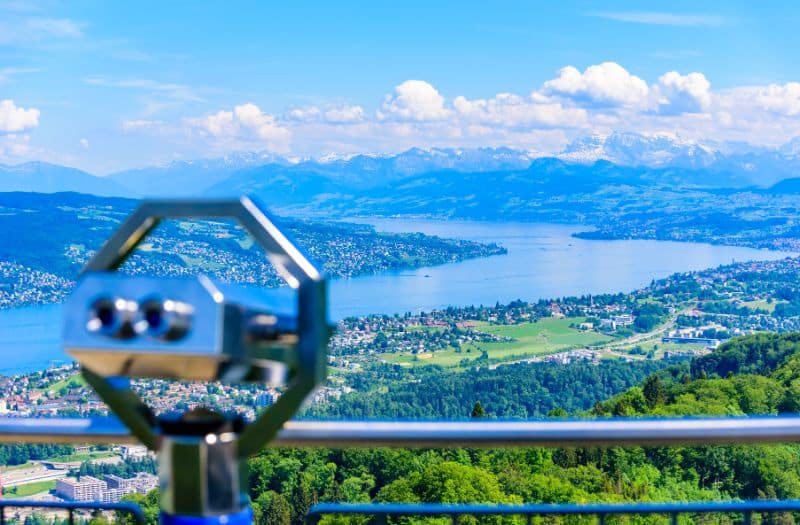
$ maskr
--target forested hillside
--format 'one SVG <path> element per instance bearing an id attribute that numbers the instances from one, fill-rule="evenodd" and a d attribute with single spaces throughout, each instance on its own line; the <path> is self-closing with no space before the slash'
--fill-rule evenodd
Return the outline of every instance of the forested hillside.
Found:
<path id="1" fill-rule="evenodd" d="M 468 418 L 475 402 L 480 401 L 489 415 L 498 418 L 526 418 L 541 417 L 556 408 L 574 412 L 588 409 L 596 403 L 640 383 L 643 379 L 663 366 L 664 361 L 639 361 L 628 363 L 616 359 L 596 365 L 581 360 L 570 364 L 547 363 L 519 364 L 491 369 L 485 366 L 457 373 L 435 366 L 419 367 L 412 370 L 395 365 L 383 365 L 353 378 L 355 392 L 345 395 L 336 402 L 312 406 L 306 416 L 336 419 L 352 418 L 409 419 L 431 418 L 452 420 Z"/>
<path id="2" fill-rule="evenodd" d="M 792 445 L 761 446 L 629 447 L 561 449 L 443 450 L 378 449 L 374 450 L 332 450 L 328 449 L 266 450 L 250 460 L 249 488 L 259 524 L 299 525 L 308 507 L 320 501 L 375 502 L 597 502 L 800 498 L 800 446 Z M 635 386 L 587 410 L 571 412 L 583 417 L 632 416 L 776 414 L 800 409 L 800 334 L 760 334 L 732 340 L 708 356 L 657 371 Z M 462 389 L 472 384 L 491 417 L 493 409 L 504 415 L 523 414 L 521 404 L 509 410 L 498 398 L 510 399 L 532 387 L 531 392 L 545 393 L 538 384 L 546 375 L 531 373 L 529 367 L 507 367 L 494 376 L 488 370 L 482 377 L 462 374 L 427 394 L 431 401 L 463 380 Z M 409 402 L 417 397 L 394 394 L 382 405 L 369 396 L 344 403 L 336 416 L 358 416 L 368 405 L 395 416 L 427 414 L 428 404 Z M 578 367 L 550 386 L 563 388 L 561 397 L 555 389 L 550 395 L 564 406 L 580 406 L 578 388 L 565 388 L 570 381 L 589 381 L 590 387 L 614 379 L 614 368 L 597 367 L 594 375 Z M 433 386 L 441 377 L 433 374 L 416 385 L 420 392 Z M 771 516 L 773 523 L 793 523 L 791 515 Z M 458 401 L 448 399 L 435 407 L 461 406 Z M 154 512 L 156 500 L 140 498 Z M 327 523 L 345 523 L 349 521 L 329 516 Z M 538 380 L 525 383 L 523 370 Z M 550 415 L 566 415 L 564 409 L 553 410 Z"/>

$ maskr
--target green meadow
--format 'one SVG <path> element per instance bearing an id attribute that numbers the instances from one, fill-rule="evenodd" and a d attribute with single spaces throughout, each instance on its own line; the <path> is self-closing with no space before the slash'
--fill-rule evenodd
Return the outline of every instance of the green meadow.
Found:
<path id="1" fill-rule="evenodd" d="M 460 352 L 451 347 L 445 350 L 428 353 L 387 353 L 380 355 L 386 362 L 400 364 L 406 366 L 420 366 L 433 364 L 445 367 L 458 367 L 463 359 L 473 360 L 481 356 L 481 351 L 486 351 L 491 362 L 495 363 L 555 353 L 572 348 L 601 344 L 613 338 L 594 332 L 579 331 L 569 326 L 583 322 L 584 318 L 545 318 L 533 323 L 524 323 L 513 325 L 493 325 L 482 322 L 475 323 L 474 330 L 503 337 L 511 337 L 514 341 L 493 343 L 472 343 L 463 345 Z"/>

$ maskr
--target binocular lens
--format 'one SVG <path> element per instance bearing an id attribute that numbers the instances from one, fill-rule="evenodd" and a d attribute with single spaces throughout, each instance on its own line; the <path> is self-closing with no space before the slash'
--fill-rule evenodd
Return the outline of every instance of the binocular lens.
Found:
<path id="1" fill-rule="evenodd" d="M 95 312 L 96 318 L 100 321 L 101 327 L 106 328 L 111 328 L 113 325 L 116 318 L 115 312 L 112 303 L 105 302 L 97 306 Z"/>
<path id="2" fill-rule="evenodd" d="M 146 308 L 144 315 L 145 319 L 150 330 L 158 330 L 162 327 L 163 319 L 162 311 L 159 305 L 155 304 L 151 304 Z"/>
<path id="3" fill-rule="evenodd" d="M 173 341 L 181 338 L 187 334 L 191 326 L 192 307 L 184 303 L 168 299 L 164 300 L 158 299 L 150 299 L 145 301 L 141 309 L 141 317 L 145 326 L 145 331 L 151 336 L 162 339 Z"/>
<path id="4" fill-rule="evenodd" d="M 138 307 L 135 302 L 117 298 L 102 298 L 95 301 L 90 311 L 90 317 L 86 328 L 91 332 L 100 333 L 107 336 L 122 339 L 128 339 L 134 336 L 135 332 L 132 325 L 132 320 Z"/>

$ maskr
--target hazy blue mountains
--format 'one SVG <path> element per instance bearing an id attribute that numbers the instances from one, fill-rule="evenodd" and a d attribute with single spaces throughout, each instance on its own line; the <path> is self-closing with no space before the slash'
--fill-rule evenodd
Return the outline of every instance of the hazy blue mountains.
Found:
<path id="1" fill-rule="evenodd" d="M 131 190 L 110 179 L 94 176 L 86 172 L 76 169 L 42 162 L 30 162 L 13 166 L 0 165 L 0 192 L 19 191 L 49 193 L 69 191 L 104 196 L 119 196 L 129 194 Z"/>

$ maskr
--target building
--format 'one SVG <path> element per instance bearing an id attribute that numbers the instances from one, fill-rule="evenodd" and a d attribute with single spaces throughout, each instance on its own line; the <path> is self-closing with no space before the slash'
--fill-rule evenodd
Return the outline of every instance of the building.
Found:
<path id="1" fill-rule="evenodd" d="M 139 472 L 134 478 L 124 478 L 114 475 L 105 475 L 103 480 L 88 476 L 83 476 L 78 479 L 74 478 L 64 478 L 56 481 L 56 494 L 66 500 L 85 502 L 89 501 L 96 502 L 112 503 L 120 501 L 123 496 L 134 493 L 146 494 L 150 491 L 158 487 L 158 479 L 155 475 Z"/>
<path id="2" fill-rule="evenodd" d="M 104 480 L 107 484 L 109 490 L 117 490 L 122 491 L 123 495 L 136 492 L 142 494 L 146 494 L 150 491 L 158 487 L 158 477 L 151 474 L 141 472 L 132 478 L 124 478 L 114 475 L 105 475 Z"/>
<path id="3" fill-rule="evenodd" d="M 683 344 L 694 344 L 705 345 L 708 347 L 715 348 L 722 344 L 720 340 L 711 338 L 693 337 L 666 336 L 662 338 L 662 342 L 666 343 Z"/>
<path id="4" fill-rule="evenodd" d="M 606 330 L 616 330 L 617 326 L 617 322 L 612 319 L 601 319 L 600 326 L 601 329 Z"/>
<path id="5" fill-rule="evenodd" d="M 148 451 L 146 447 L 142 445 L 122 445 L 120 449 L 123 459 L 142 459 L 146 457 L 148 453 Z"/>
<path id="6" fill-rule="evenodd" d="M 140 472 L 135 477 L 130 479 L 130 480 L 135 491 L 141 494 L 145 494 L 159 487 L 159 480 L 156 475 Z"/>
<path id="7" fill-rule="evenodd" d="M 630 314 L 623 314 L 612 317 L 617 326 L 628 326 L 634 324 L 634 317 Z"/>
<path id="8" fill-rule="evenodd" d="M 135 491 L 134 483 L 132 478 L 128 479 L 124 478 L 114 475 L 110 475 L 106 474 L 103 479 L 106 483 L 109 489 L 117 489 L 125 491 L 128 493 Z"/>
<path id="9" fill-rule="evenodd" d="M 119 489 L 106 489 L 100 493 L 100 497 L 99 501 L 106 503 L 115 503 L 121 501 L 122 497 L 128 494 Z"/>
<path id="10" fill-rule="evenodd" d="M 102 493 L 107 490 L 107 486 L 105 482 L 90 476 L 83 476 L 79 479 L 73 478 L 65 478 L 56 480 L 56 493 L 61 497 L 68 500 L 81 502 L 88 501 L 102 501 Z"/>

